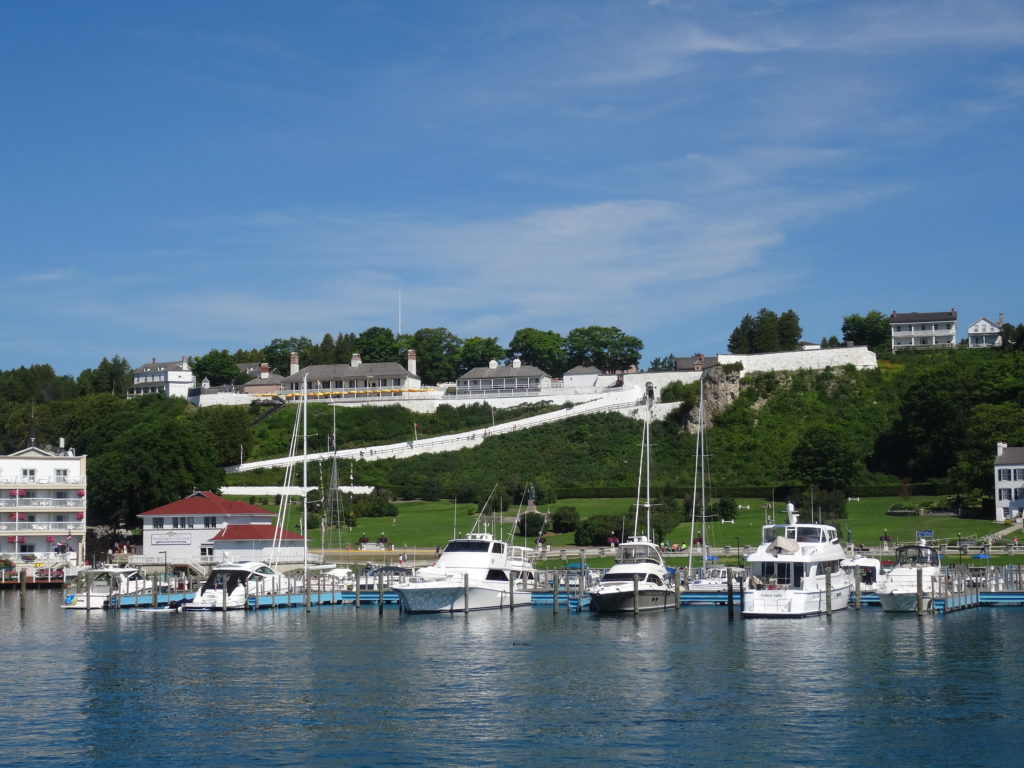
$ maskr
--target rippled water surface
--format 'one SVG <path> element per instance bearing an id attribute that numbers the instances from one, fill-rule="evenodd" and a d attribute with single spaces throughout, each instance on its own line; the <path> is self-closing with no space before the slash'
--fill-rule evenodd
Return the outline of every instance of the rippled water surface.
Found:
<path id="1" fill-rule="evenodd" d="M 416 616 L 349 606 L 222 614 L 64 611 L 57 592 L 28 594 L 23 607 L 16 593 L 0 593 L 0 659 L 7 683 L 0 765 L 179 766 L 436 766 L 678 765 L 993 766 L 1015 765 L 1022 742 L 1024 609 L 982 609 L 945 616 L 890 615 L 876 608 L 838 613 L 831 619 L 728 621 L 725 608 L 691 608 L 632 617 L 552 613 L 550 607 L 458 615 Z"/>

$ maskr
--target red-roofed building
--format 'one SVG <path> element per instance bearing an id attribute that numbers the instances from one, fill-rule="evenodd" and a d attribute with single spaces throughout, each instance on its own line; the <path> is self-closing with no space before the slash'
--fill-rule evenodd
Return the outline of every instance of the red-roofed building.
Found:
<path id="1" fill-rule="evenodd" d="M 143 524 L 143 556 L 148 559 L 166 554 L 170 563 L 181 563 L 192 561 L 207 564 L 233 560 L 269 560 L 273 555 L 276 513 L 245 502 L 226 499 L 209 491 L 198 491 L 183 499 L 139 514 Z M 303 539 L 300 534 L 283 530 L 279 536 L 278 562 L 302 562 Z"/>

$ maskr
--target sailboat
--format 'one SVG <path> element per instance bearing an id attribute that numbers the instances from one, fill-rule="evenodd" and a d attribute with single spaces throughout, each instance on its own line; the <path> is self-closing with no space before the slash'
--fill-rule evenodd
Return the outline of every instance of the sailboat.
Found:
<path id="1" fill-rule="evenodd" d="M 659 548 L 651 539 L 650 460 L 650 427 L 654 398 L 654 385 L 648 381 L 645 392 L 643 432 L 633 532 L 619 547 L 616 554 L 617 561 L 602 577 L 599 583 L 588 592 L 592 610 L 604 613 L 638 612 L 666 608 L 673 604 L 675 594 Z M 644 524 L 643 533 L 639 532 L 642 519 Z"/>
<path id="2" fill-rule="evenodd" d="M 730 578 L 735 579 L 735 573 L 743 570 L 726 567 L 711 567 L 708 546 L 706 504 L 705 491 L 707 456 L 705 436 L 706 420 L 704 393 L 704 379 L 702 374 L 699 386 L 698 419 L 697 439 L 691 513 L 691 538 L 696 526 L 699 509 L 700 525 L 700 547 L 701 559 L 699 576 L 689 584 L 689 592 L 727 592 Z M 692 573 L 694 549 L 691 545 L 688 551 L 687 573 Z"/>

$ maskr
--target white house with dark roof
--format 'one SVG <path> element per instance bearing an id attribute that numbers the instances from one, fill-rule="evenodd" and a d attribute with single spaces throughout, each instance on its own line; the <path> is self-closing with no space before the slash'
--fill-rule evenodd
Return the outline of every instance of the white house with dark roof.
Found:
<path id="1" fill-rule="evenodd" d="M 967 327 L 968 348 L 993 348 L 1002 346 L 1002 337 L 1001 332 L 1004 319 L 1001 313 L 998 324 L 983 316 Z"/>
<path id="2" fill-rule="evenodd" d="M 957 314 L 954 308 L 947 312 L 903 313 L 892 312 L 889 318 L 891 333 L 891 347 L 894 352 L 911 349 L 932 348 L 955 348 L 957 341 Z"/>
<path id="3" fill-rule="evenodd" d="M 409 350 L 408 369 L 395 362 L 375 363 L 364 363 L 359 353 L 353 354 L 350 364 L 314 365 L 299 369 L 294 354 L 291 374 L 283 379 L 280 393 L 287 398 L 300 398 L 307 385 L 310 399 L 400 398 L 412 391 L 420 391 L 422 381 L 415 373 L 415 351 Z"/>
<path id="4" fill-rule="evenodd" d="M 570 369 L 563 374 L 563 386 L 566 388 L 574 388 L 597 387 L 603 374 L 599 369 L 593 366 L 585 365 L 579 365 Z"/>
<path id="5" fill-rule="evenodd" d="M 521 364 L 517 357 L 511 365 L 498 365 L 497 361 L 491 360 L 488 366 L 474 368 L 459 377 L 456 382 L 456 395 L 461 396 L 475 396 L 532 394 L 551 388 L 551 376 L 535 366 Z"/>
<path id="6" fill-rule="evenodd" d="M 133 382 L 128 391 L 128 399 L 149 394 L 162 393 L 170 397 L 188 398 L 189 390 L 196 386 L 196 379 L 189 365 L 187 357 L 183 357 L 177 362 L 158 362 L 154 357 L 150 363 L 142 365 L 133 371 Z"/>
<path id="7" fill-rule="evenodd" d="M 1024 506 L 1024 447 L 1010 447 L 1004 442 L 998 442 L 994 469 L 996 520 L 998 522 L 1008 519 L 1021 517 Z"/>
<path id="8" fill-rule="evenodd" d="M 180 564 L 191 562 L 206 564 L 235 560 L 270 560 L 275 553 L 276 513 L 242 501 L 227 499 L 208 491 L 198 491 L 182 499 L 139 514 L 142 524 L 142 562 L 159 563 L 165 553 L 169 563 Z M 278 535 L 277 557 L 279 562 L 303 562 L 303 536 L 283 529 Z"/>

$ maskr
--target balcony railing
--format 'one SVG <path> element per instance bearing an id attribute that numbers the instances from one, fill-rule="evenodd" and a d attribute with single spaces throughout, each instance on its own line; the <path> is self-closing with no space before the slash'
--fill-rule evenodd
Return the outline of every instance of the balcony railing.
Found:
<path id="1" fill-rule="evenodd" d="M 37 521 L 10 521 L 0 523 L 0 533 L 16 533 L 25 535 L 66 534 L 70 533 L 80 535 L 86 532 L 85 520 L 80 521 L 64 521 L 60 522 L 54 521 L 43 522 Z"/>
<path id="2" fill-rule="evenodd" d="M 86 498 L 52 498 L 28 497 L 0 497 L 0 507 L 6 508 L 33 509 L 48 507 L 55 508 L 84 510 L 86 506 Z"/>

